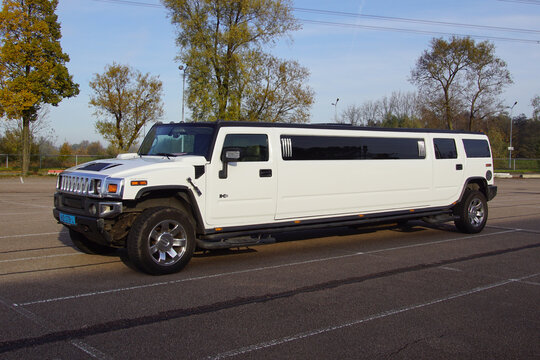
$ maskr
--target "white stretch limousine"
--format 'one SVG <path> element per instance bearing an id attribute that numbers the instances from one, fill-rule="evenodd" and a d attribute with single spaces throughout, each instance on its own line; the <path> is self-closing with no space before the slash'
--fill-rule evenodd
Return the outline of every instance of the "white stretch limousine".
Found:
<path id="1" fill-rule="evenodd" d="M 430 222 L 454 221 L 459 230 L 474 234 L 484 228 L 488 215 L 487 201 L 496 196 L 497 188 L 493 184 L 493 165 L 488 137 L 479 133 L 441 131 L 363 128 L 340 125 L 299 125 L 229 122 L 201 123 L 157 124 L 150 129 L 137 154 L 122 154 L 113 159 L 95 161 L 70 168 L 59 175 L 53 210 L 56 219 L 69 228 L 71 239 L 78 248 L 87 253 L 103 253 L 126 246 L 131 261 L 142 270 L 152 274 L 163 274 L 178 271 L 187 264 L 196 248 L 203 249 L 227 248 L 273 242 L 273 233 L 299 229 L 395 222 L 420 219 Z"/>

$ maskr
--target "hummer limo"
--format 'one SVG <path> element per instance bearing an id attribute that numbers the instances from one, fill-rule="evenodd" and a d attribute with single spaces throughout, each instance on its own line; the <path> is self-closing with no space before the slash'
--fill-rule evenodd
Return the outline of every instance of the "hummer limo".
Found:
<path id="1" fill-rule="evenodd" d="M 156 275 L 179 271 L 187 264 L 196 249 L 216 249 L 256 245 L 274 241 L 273 234 L 286 231 L 379 223 L 405 222 L 416 218 L 435 223 L 453 221 L 460 231 L 470 233 L 482 232 L 488 217 L 488 203 L 498 192 L 493 180 L 493 163 L 488 137 L 480 133 L 437 130 L 367 128 L 342 125 L 310 125 L 226 122 L 209 123 L 157 123 L 149 131 L 136 154 L 120 154 L 117 158 L 90 162 L 66 170 L 59 175 L 54 200 L 54 217 L 67 228 L 74 244 L 85 253 L 101 254 L 125 247 L 132 262 L 141 270 Z"/>

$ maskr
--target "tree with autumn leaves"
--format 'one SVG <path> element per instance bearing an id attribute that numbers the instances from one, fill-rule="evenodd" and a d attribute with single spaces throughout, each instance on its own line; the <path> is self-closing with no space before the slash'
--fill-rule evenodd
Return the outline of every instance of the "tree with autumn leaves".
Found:
<path id="1" fill-rule="evenodd" d="M 226 1 L 208 0 L 161 0 L 169 12 L 172 23 L 177 27 L 177 43 L 180 47 L 179 60 L 188 67 L 185 69 L 188 82 L 187 102 L 192 112 L 192 121 L 203 121 L 225 120 L 232 121 L 303 122 L 309 121 L 309 110 L 313 102 L 314 93 L 305 83 L 309 77 L 309 71 L 296 62 L 277 58 L 265 52 L 262 47 L 270 45 L 278 39 L 301 27 L 292 14 L 292 4 L 290 0 L 230 0 Z"/>
<path id="2" fill-rule="evenodd" d="M 157 121 L 163 115 L 162 92 L 162 81 L 157 77 L 143 74 L 127 65 L 114 63 L 105 67 L 105 71 L 101 74 L 95 74 L 89 85 L 93 92 L 90 98 L 89 104 L 94 110 L 94 114 L 98 119 L 95 124 L 96 130 L 118 151 L 127 153 L 140 135 L 141 131 L 146 124 Z"/>
<path id="3" fill-rule="evenodd" d="M 40 109 L 45 104 L 56 106 L 64 99 L 78 95 L 79 89 L 69 73 L 66 64 L 69 60 L 69 56 L 63 52 L 60 44 L 61 34 L 60 24 L 55 13 L 59 0 L 3 0 L 3 6 L 0 15 L 0 117 L 11 120 L 15 119 L 22 122 L 22 174 L 27 175 L 30 159 L 30 123 L 36 120 Z"/>

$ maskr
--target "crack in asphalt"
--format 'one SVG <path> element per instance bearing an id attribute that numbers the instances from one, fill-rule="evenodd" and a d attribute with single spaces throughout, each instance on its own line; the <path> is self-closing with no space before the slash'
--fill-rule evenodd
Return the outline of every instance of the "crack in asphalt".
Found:
<path id="1" fill-rule="evenodd" d="M 402 355 L 400 354 L 408 349 L 408 348 L 420 343 L 423 342 L 434 339 L 440 339 L 444 337 L 444 335 L 438 335 L 440 336 L 435 336 L 423 337 L 409 342 L 403 345 L 398 349 L 387 356 L 387 360 L 397 355 Z"/>
<path id="2" fill-rule="evenodd" d="M 84 327 L 79 329 L 75 329 L 56 331 L 39 336 L 0 342 L 0 354 L 28 347 L 36 346 L 63 341 L 69 341 L 102 334 L 183 318 L 211 313 L 247 305 L 264 303 L 276 300 L 290 298 L 297 295 L 332 289 L 339 287 L 392 276 L 407 273 L 425 270 L 462 262 L 501 255 L 540 247 L 540 243 L 536 243 L 518 247 L 497 250 L 429 263 L 425 263 L 392 269 L 376 273 L 329 281 L 285 291 L 256 296 L 242 297 L 206 305 L 189 308 L 174 309 L 157 313 L 157 314 L 125 319 L 119 319 Z"/>

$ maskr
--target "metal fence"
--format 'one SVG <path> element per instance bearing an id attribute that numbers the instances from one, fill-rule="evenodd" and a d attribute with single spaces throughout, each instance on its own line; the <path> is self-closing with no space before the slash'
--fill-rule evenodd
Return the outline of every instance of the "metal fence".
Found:
<path id="1" fill-rule="evenodd" d="M 111 155 L 41 155 L 31 155 L 30 169 L 33 171 L 52 169 L 65 169 L 85 162 L 112 157 Z M 540 159 L 520 159 L 522 158 L 513 159 L 509 162 L 509 158 L 495 158 L 494 161 L 494 167 L 496 171 L 513 171 L 536 172 L 540 172 Z M 9 154 L 0 154 L 0 170 L 7 170 L 16 171 L 20 170 L 21 164 L 21 155 Z"/>
<path id="2" fill-rule="evenodd" d="M 113 157 L 110 155 L 46 155 L 36 154 L 30 156 L 30 170 L 35 171 L 45 169 L 65 169 L 82 163 L 99 159 L 108 158 Z M 21 166 L 22 156 L 15 154 L 0 154 L 0 170 L 11 170 L 15 171 L 20 170 Z"/>
<path id="3" fill-rule="evenodd" d="M 505 170 L 510 171 L 535 172 L 540 172 L 540 159 L 530 159 L 518 158 L 509 160 L 508 158 L 495 158 L 494 161 L 494 167 L 496 171 L 501 171 Z"/>

